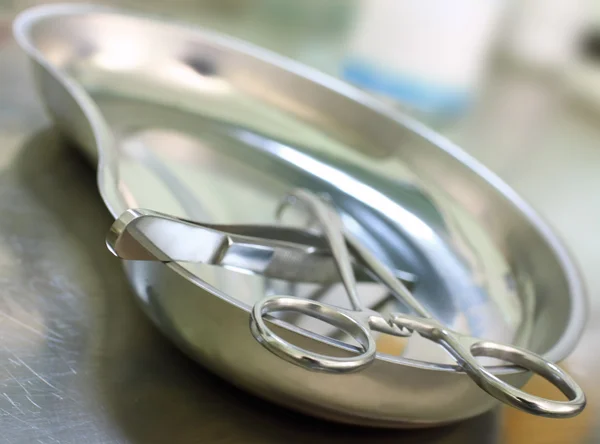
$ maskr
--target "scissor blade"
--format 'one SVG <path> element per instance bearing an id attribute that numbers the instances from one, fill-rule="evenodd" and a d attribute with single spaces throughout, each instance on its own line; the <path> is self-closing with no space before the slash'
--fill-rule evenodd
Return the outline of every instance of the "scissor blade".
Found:
<path id="1" fill-rule="evenodd" d="M 191 262 L 212 265 L 259 274 L 267 277 L 291 281 L 327 284 L 339 282 L 339 274 L 324 239 L 319 236 L 303 230 L 280 226 L 240 225 L 220 225 L 199 223 L 143 209 L 130 209 L 121 215 L 113 224 L 107 236 L 107 247 L 118 257 L 128 260 L 156 260 L 164 262 Z M 415 276 L 408 272 L 397 271 L 398 277 L 409 285 L 414 284 Z M 373 281 L 359 266 L 357 277 L 360 281 Z"/>

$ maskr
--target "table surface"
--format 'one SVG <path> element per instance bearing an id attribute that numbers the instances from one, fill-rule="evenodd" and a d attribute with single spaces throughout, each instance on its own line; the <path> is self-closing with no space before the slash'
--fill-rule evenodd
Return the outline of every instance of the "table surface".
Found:
<path id="1" fill-rule="evenodd" d="M 97 192 L 94 170 L 73 150 L 66 146 L 52 127 L 36 95 L 25 58 L 12 39 L 9 26 L 13 14 L 27 4 L 0 2 L 0 294 L 0 443 L 175 443 L 381 442 L 426 443 L 577 443 L 600 442 L 600 388 L 595 382 L 600 369 L 600 355 L 594 346 L 600 339 L 600 275 L 595 266 L 600 261 L 600 237 L 595 235 L 600 221 L 600 129 L 599 116 L 583 109 L 548 85 L 525 76 L 514 76 L 493 82 L 475 112 L 439 128 L 519 191 L 562 236 L 581 268 L 590 294 L 589 322 L 579 346 L 563 364 L 584 387 L 590 404 L 581 416 L 568 420 L 540 419 L 504 407 L 460 424 L 430 430 L 396 431 L 362 429 L 336 425 L 301 416 L 245 394 L 186 358 L 159 334 L 137 307 L 119 264 L 102 245 L 111 220 Z M 244 37 L 331 72 L 335 68 L 336 34 L 293 40 L 286 48 L 272 35 L 283 35 L 283 28 L 263 26 L 256 18 L 232 24 L 225 11 L 204 15 L 196 4 L 193 14 L 186 14 L 191 4 L 178 0 L 169 12 Z M 539 394 L 549 392 L 546 383 L 535 377 L 527 387 Z"/>

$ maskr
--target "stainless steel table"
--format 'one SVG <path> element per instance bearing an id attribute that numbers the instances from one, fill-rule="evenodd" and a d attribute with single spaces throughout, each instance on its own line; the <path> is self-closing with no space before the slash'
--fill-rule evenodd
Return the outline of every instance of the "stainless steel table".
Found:
<path id="1" fill-rule="evenodd" d="M 595 382 L 600 370 L 600 354 L 596 350 L 600 335 L 600 275 L 595 268 L 600 261 L 600 238 L 597 234 L 600 218 L 600 115 L 594 115 L 559 96 L 551 86 L 515 76 L 493 82 L 475 113 L 440 129 L 504 178 L 533 204 L 567 242 L 581 266 L 591 295 L 589 324 L 580 346 L 563 365 L 581 382 L 589 397 L 589 407 L 576 419 L 558 421 L 536 418 L 506 408 L 463 423 L 433 430 L 387 431 L 342 427 L 298 415 L 249 396 L 191 362 L 161 336 L 138 309 L 117 260 L 104 247 L 104 235 L 112 220 L 98 196 L 93 169 L 56 134 L 37 99 L 24 57 L 10 37 L 10 18 L 23 4 L 0 2 L 0 69 L 0 443 L 196 443 L 364 442 L 397 443 L 565 443 L 600 442 L 600 389 Z M 337 34 L 294 40 L 286 29 L 254 19 L 232 24 L 225 9 L 202 16 L 202 6 L 177 1 L 170 13 L 234 33 L 332 72 L 335 68 Z M 539 393 L 548 393 L 549 387 L 535 378 L 528 386 Z M 286 45 L 271 36 L 284 34 L 296 44 Z"/>

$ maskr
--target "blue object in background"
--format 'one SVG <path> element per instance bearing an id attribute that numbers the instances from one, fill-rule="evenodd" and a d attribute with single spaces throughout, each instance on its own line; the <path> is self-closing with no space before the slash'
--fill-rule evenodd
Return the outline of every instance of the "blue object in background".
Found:
<path id="1" fill-rule="evenodd" d="M 345 60 L 342 65 L 341 75 L 343 79 L 360 87 L 375 93 L 382 94 L 403 103 L 403 104 L 421 111 L 446 114 L 453 114 L 462 113 L 468 106 L 471 100 L 469 91 L 432 84 L 388 71 L 373 64 L 359 59 L 354 58 Z"/>

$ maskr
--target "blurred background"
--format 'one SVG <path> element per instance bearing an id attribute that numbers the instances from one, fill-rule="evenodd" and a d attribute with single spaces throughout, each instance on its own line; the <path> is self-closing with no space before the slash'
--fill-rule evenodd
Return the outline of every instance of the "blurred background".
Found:
<path id="1" fill-rule="evenodd" d="M 481 96 L 490 79 L 508 65 L 536 73 L 536 83 L 543 79 L 556 82 L 553 86 L 598 107 L 598 64 L 600 40 L 600 4 L 592 0 L 491 0 L 484 2 L 473 0 L 457 0 L 450 2 L 439 0 L 307 0 L 300 2 L 288 0 L 177 0 L 171 1 L 105 0 L 96 3 L 118 6 L 160 16 L 180 19 L 239 37 L 293 58 L 397 101 L 409 110 L 454 117 L 467 111 Z M 18 11 L 37 4 L 50 2 L 31 0 L 0 0 L 0 13 L 7 21 Z"/>
<path id="2" fill-rule="evenodd" d="M 600 355 L 595 351 L 600 334 L 600 238 L 597 233 L 600 222 L 600 10 L 600 2 L 591 0 L 168 0 L 114 0 L 97 2 L 207 27 L 256 44 L 346 80 L 437 129 L 491 169 L 531 203 L 565 241 L 581 269 L 590 295 L 589 325 L 579 347 L 564 364 L 588 392 L 591 402 L 585 413 L 568 423 L 529 417 L 511 410 L 505 412 L 500 420 L 502 433 L 485 441 L 518 443 L 567 442 L 600 442 L 600 424 L 597 420 L 600 394 L 595 381 L 600 371 Z M 0 0 L 0 151 L 15 153 L 31 134 L 50 124 L 43 114 L 31 82 L 16 81 L 26 74 L 25 58 L 12 39 L 10 26 L 15 14 L 28 7 L 47 2 L 31 0 Z M 0 399 L 1 412 L 12 412 L 14 407 Z M 535 378 L 531 384 L 543 392 L 543 383 Z M 5 176 L 10 161 L 0 163 Z M 0 421 L 10 415 L 0 414 Z"/>

